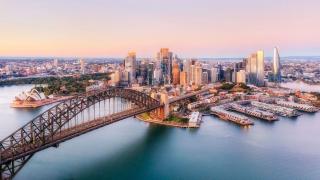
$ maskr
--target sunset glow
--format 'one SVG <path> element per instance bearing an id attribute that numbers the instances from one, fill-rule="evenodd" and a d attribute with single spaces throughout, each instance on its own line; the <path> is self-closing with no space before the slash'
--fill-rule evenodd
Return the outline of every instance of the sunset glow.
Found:
<path id="1" fill-rule="evenodd" d="M 278 46 L 281 50 L 283 55 L 320 55 L 320 13 L 318 9 L 320 5 L 320 1 L 314 0 L 301 1 L 297 0 L 277 0 L 263 1 L 245 0 L 241 1 L 231 0 L 220 1 L 214 0 L 201 0 L 197 1 L 187 0 L 120 0 L 116 1 L 106 0 L 81 1 L 77 0 L 27 0 L 23 1 L 15 0 L 2 0 L 0 4 L 0 56 L 87 56 L 122 57 L 130 50 L 136 51 L 138 57 L 153 57 L 155 52 L 161 47 L 169 47 L 176 53 L 185 57 L 242 57 L 257 49 L 266 49 L 266 56 L 271 55 L 273 46 Z"/>

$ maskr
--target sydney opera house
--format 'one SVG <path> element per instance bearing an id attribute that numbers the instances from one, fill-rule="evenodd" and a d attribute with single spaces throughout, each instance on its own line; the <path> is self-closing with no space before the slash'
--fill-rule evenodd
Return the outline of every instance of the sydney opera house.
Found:
<path id="1" fill-rule="evenodd" d="M 41 106 L 57 102 L 61 101 L 70 97 L 65 96 L 61 97 L 53 97 L 52 95 L 48 96 L 45 96 L 44 93 L 41 93 L 36 90 L 37 89 L 32 89 L 31 91 L 23 92 L 16 96 L 15 97 L 14 101 L 11 103 L 11 107 L 16 108 L 34 108 L 41 107 Z"/>
<path id="2" fill-rule="evenodd" d="M 27 92 L 23 92 L 17 96 L 15 96 L 15 100 L 18 101 L 37 101 L 42 100 L 47 98 L 43 93 L 39 93 L 36 89 L 32 89 L 31 91 Z"/>

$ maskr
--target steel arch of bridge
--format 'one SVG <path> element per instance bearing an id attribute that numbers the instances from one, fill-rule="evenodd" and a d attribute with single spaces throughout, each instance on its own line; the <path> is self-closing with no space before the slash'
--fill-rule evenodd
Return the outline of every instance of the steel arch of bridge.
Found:
<path id="1" fill-rule="evenodd" d="M 80 95 L 66 100 L 58 104 L 44 112 L 4 139 L 0 143 L 0 156 L 1 174 L 0 179 L 9 179 L 13 177 L 33 155 L 35 153 L 49 147 L 56 146 L 60 143 L 85 133 L 112 123 L 129 117 L 153 110 L 162 106 L 160 102 L 143 93 L 131 89 L 117 88 L 110 88 L 108 89 L 88 94 Z M 131 109 L 109 115 L 102 118 L 79 124 L 70 129 L 63 127 L 70 121 L 80 113 L 103 100 L 109 99 L 115 97 L 119 97 L 127 100 L 135 104 L 138 108 Z"/>

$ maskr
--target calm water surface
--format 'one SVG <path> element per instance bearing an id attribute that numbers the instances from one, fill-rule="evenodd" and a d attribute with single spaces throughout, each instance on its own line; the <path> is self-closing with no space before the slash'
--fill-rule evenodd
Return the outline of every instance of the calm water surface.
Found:
<path id="1" fill-rule="evenodd" d="M 308 92 L 320 92 L 320 85 L 313 85 L 307 84 L 301 81 L 294 81 L 296 82 L 292 82 L 282 83 L 281 86 L 283 87 L 292 89 L 297 90 Z"/>
<path id="2" fill-rule="evenodd" d="M 35 154 L 15 178 L 19 180 L 39 180 L 104 179 L 289 179 L 320 179 L 320 113 L 306 114 L 295 119 L 283 118 L 278 122 L 272 123 L 256 120 L 254 126 L 246 129 L 213 117 L 204 117 L 203 122 L 200 129 L 181 129 L 152 125 L 129 118 L 60 144 L 59 148 L 50 148 Z M 19 110 L 10 108 L 9 104 L 13 97 L 21 91 L 32 86 L 12 86 L 0 88 L 0 137 L 3 138 L 50 106 L 34 110 Z"/>

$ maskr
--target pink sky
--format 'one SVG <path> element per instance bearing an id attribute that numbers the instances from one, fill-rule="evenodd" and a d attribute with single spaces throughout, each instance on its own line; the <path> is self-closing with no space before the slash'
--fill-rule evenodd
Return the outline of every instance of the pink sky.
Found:
<path id="1" fill-rule="evenodd" d="M 259 49 L 264 49 L 267 55 L 271 55 L 273 46 L 278 46 L 282 55 L 320 55 L 320 5 L 320 1 L 316 0 L 271 0 L 267 1 L 249 0 L 226 0 L 222 1 L 210 0 L 119 0 L 115 1 L 107 0 L 92 0 L 88 1 L 82 0 L 40 0 L 2 0 L 0 4 L 0 56 L 61 56 L 124 57 L 128 51 L 136 51 L 139 57 L 153 57 L 161 47 L 167 47 L 182 57 L 241 57 Z"/>

